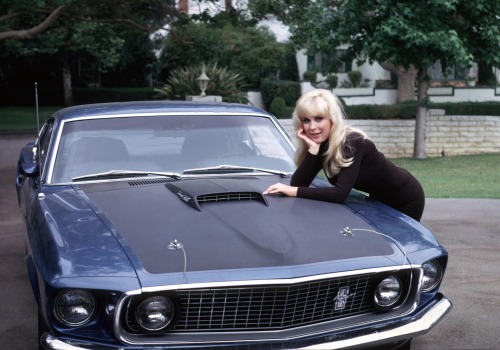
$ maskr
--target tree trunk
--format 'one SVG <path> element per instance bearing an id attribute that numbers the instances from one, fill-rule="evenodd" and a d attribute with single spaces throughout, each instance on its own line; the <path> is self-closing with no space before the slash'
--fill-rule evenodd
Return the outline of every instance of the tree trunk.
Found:
<path id="1" fill-rule="evenodd" d="M 63 90 L 65 105 L 68 106 L 72 106 L 74 103 L 72 91 L 72 80 L 70 67 L 68 62 L 64 57 L 62 60 L 62 70 L 63 86 Z"/>
<path id="2" fill-rule="evenodd" d="M 387 62 L 384 62 L 379 64 L 385 69 L 396 75 L 398 80 L 397 93 L 397 102 L 409 101 L 413 101 L 416 99 L 415 90 L 415 81 L 417 74 L 417 70 L 414 66 L 410 66 L 407 70 L 403 67 L 399 66 L 395 66 L 391 63 Z"/>
<path id="3" fill-rule="evenodd" d="M 427 77 L 427 68 L 421 68 L 418 72 L 418 83 L 417 106 L 418 106 L 417 111 L 415 127 L 414 145 L 413 158 L 420 159 L 426 159 L 426 127 L 427 105 L 427 92 L 429 84 Z"/>

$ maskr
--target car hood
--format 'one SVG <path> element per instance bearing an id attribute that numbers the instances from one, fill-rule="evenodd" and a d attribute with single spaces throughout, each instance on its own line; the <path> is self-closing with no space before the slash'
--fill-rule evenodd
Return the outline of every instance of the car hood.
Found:
<path id="1" fill-rule="evenodd" d="M 356 265 L 362 268 L 373 266 L 402 264 L 405 257 L 400 248 L 393 240 L 375 230 L 370 224 L 347 206 L 343 205 L 283 196 L 263 196 L 262 193 L 272 182 L 256 178 L 242 177 L 238 178 L 196 178 L 174 181 L 155 180 L 79 185 L 89 203 L 120 242 L 140 276 L 148 276 L 185 273 L 200 276 L 207 276 L 217 271 L 252 271 L 264 269 L 269 273 L 287 268 L 289 272 L 300 266 L 329 266 L 324 271 L 332 271 L 332 265 L 337 270 L 352 270 Z"/>

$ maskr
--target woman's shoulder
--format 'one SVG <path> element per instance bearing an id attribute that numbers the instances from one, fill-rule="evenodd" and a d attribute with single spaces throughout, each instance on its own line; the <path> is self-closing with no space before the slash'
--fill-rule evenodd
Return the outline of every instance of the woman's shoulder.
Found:
<path id="1" fill-rule="evenodd" d="M 367 136 L 363 131 L 356 129 L 350 129 L 347 134 L 346 137 L 346 142 L 353 144 L 358 143 L 362 143 L 366 140 L 370 141 L 369 140 Z"/>
<path id="2" fill-rule="evenodd" d="M 374 147 L 374 143 L 367 137 L 365 133 L 354 130 L 349 132 L 346 137 L 346 141 L 345 143 L 346 149 L 345 149 L 350 156 L 354 156 L 355 154 L 364 153 Z"/>

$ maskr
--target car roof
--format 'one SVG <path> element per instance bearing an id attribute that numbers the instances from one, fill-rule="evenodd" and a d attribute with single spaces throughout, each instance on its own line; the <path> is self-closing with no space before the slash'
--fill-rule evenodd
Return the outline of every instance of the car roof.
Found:
<path id="1" fill-rule="evenodd" d="M 73 119 L 88 116 L 100 116 L 107 115 L 112 116 L 136 114 L 138 115 L 151 114 L 174 113 L 196 113 L 221 114 L 225 113 L 230 114 L 262 114 L 270 116 L 270 114 L 263 110 L 254 106 L 232 103 L 226 103 L 222 102 L 216 103 L 210 103 L 183 101 L 138 101 L 134 102 L 118 102 L 91 104 L 74 106 L 62 109 L 54 113 L 52 117 L 59 121 Z"/>

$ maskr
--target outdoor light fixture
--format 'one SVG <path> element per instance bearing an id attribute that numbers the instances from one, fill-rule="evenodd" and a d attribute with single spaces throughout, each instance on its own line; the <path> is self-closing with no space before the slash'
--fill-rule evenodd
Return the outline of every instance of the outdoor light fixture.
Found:
<path id="1" fill-rule="evenodd" d="M 207 88 L 210 80 L 206 74 L 205 71 L 205 67 L 203 67 L 202 72 L 198 78 L 196 79 L 200 88 L 201 91 L 200 96 L 204 96 L 206 95 L 205 91 Z"/>

